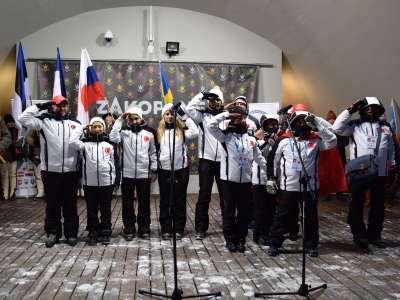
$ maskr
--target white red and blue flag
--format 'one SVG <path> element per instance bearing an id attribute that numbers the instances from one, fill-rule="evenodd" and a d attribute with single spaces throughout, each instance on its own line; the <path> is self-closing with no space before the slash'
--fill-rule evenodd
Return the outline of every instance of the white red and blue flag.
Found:
<path id="1" fill-rule="evenodd" d="M 62 96 L 66 98 L 67 98 L 67 96 L 64 78 L 62 65 L 61 61 L 59 48 L 57 48 L 57 56 L 55 72 L 54 76 L 53 93 L 53 98 L 56 96 Z"/>
<path id="2" fill-rule="evenodd" d="M 105 95 L 103 87 L 98 78 L 94 67 L 92 63 L 88 53 L 86 49 L 82 49 L 81 54 L 80 67 L 79 90 L 78 97 L 77 118 L 83 126 L 89 124 L 89 107 L 97 101 L 105 98 Z"/>

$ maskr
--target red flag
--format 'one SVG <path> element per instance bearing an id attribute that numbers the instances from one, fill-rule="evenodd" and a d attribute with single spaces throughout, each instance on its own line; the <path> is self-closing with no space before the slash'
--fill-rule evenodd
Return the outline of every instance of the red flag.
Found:
<path id="1" fill-rule="evenodd" d="M 318 164 L 318 172 L 320 187 L 320 195 L 326 195 L 330 193 L 343 192 L 348 190 L 346 177 L 344 172 L 344 168 L 341 161 L 339 151 L 337 146 L 333 148 L 328 150 L 320 151 L 319 155 Z"/>

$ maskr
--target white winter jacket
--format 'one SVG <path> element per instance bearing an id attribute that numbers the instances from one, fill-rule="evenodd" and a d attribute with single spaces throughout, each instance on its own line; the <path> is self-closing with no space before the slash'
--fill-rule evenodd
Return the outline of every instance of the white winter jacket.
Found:
<path id="1" fill-rule="evenodd" d="M 65 172 L 74 172 L 78 170 L 78 151 L 69 146 L 70 139 L 75 130 L 79 130 L 81 127 L 80 123 L 76 120 L 72 118 L 66 118 L 61 120 L 57 119 L 52 114 L 46 113 L 39 114 L 39 109 L 35 104 L 29 107 L 19 116 L 18 121 L 24 126 L 30 129 L 35 129 L 40 131 L 40 147 L 41 151 L 40 155 L 41 163 L 41 170 L 52 172 L 64 173 Z"/>
<path id="2" fill-rule="evenodd" d="M 188 167 L 187 151 L 186 140 L 196 138 L 199 132 L 196 125 L 192 119 L 188 118 L 187 117 L 186 122 L 187 127 L 184 131 L 184 139 L 178 139 L 176 136 L 175 143 L 175 158 L 174 169 L 177 170 Z M 171 163 L 173 147 L 173 139 L 175 130 L 166 128 L 164 134 L 159 142 L 159 150 L 158 154 L 159 168 L 165 170 L 171 170 Z"/>
<path id="3" fill-rule="evenodd" d="M 210 131 L 221 144 L 222 146 L 219 151 L 221 156 L 220 177 L 223 180 L 241 183 L 247 183 L 251 182 L 252 174 L 252 164 L 254 160 L 265 172 L 266 166 L 266 161 L 257 145 L 255 137 L 251 136 L 247 133 L 240 134 L 229 131 L 221 130 L 219 124 L 228 118 L 230 112 L 224 112 L 217 115 L 212 118 L 208 125 Z"/>
<path id="4" fill-rule="evenodd" d="M 273 175 L 279 177 L 280 190 L 289 191 L 304 191 L 303 187 L 300 181 L 304 175 L 296 148 L 294 142 L 294 137 L 281 137 L 275 144 L 268 157 L 268 163 L 272 165 L 273 174 L 268 173 L 268 176 Z M 303 139 L 296 137 L 305 167 L 310 180 L 311 190 L 319 190 L 318 169 L 318 155 L 320 150 L 327 150 L 336 146 L 336 137 L 330 127 L 330 123 L 319 117 L 315 117 L 315 121 L 319 132 L 311 132 L 307 138 Z"/>
<path id="5" fill-rule="evenodd" d="M 107 139 L 99 139 L 97 142 L 92 139 L 86 139 L 82 134 L 82 130 L 76 130 L 72 135 L 70 141 L 70 146 L 75 149 L 81 152 L 83 158 L 82 165 L 82 171 L 83 185 L 90 186 L 109 186 L 114 184 L 115 180 L 115 175 L 114 152 L 113 145 L 108 142 Z"/>
<path id="6" fill-rule="evenodd" d="M 379 166 L 379 176 L 387 176 L 388 168 L 388 163 L 394 160 L 394 143 L 390 127 L 384 122 L 371 122 L 358 120 L 350 121 L 351 115 L 348 110 L 344 110 L 336 119 L 332 127 L 336 134 L 343 136 L 350 136 L 349 150 L 350 154 L 350 160 L 358 157 L 364 155 L 374 154 L 375 146 L 371 144 L 371 141 L 377 141 L 378 131 L 381 131 L 381 139 L 378 151 L 377 160 L 376 160 Z"/>
<path id="7" fill-rule="evenodd" d="M 122 177 L 125 178 L 149 178 L 152 172 L 156 172 L 157 168 L 157 155 L 155 139 L 155 130 L 145 124 L 143 124 L 136 129 L 127 126 L 125 120 L 121 117 L 119 117 L 114 124 L 109 136 L 111 142 L 117 143 L 121 143 L 122 153 L 121 161 Z"/>

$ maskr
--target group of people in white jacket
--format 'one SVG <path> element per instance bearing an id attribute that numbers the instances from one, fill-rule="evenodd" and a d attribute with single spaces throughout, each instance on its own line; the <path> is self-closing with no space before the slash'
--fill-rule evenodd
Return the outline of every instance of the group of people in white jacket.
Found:
<path id="1" fill-rule="evenodd" d="M 353 135 L 353 149 L 350 155 L 356 156 L 368 151 L 373 146 L 363 143 L 363 135 L 366 129 L 368 138 L 378 130 L 383 130 L 379 148 L 391 147 L 386 125 L 375 125 L 375 119 L 371 121 L 372 130 L 361 121 L 349 124 L 349 109 L 342 113 L 332 127 L 328 122 L 307 112 L 303 105 L 294 105 L 286 115 L 287 122 L 282 122 L 277 115 L 264 115 L 258 125 L 248 114 L 248 104 L 245 97 L 240 96 L 224 107 L 223 94 L 219 87 L 215 87 L 208 92 L 199 93 L 185 106 L 167 104 L 163 107 L 160 123 L 156 130 L 148 126 L 139 107 L 132 107 L 116 120 L 109 135 L 105 133 L 105 122 L 99 117 L 92 118 L 89 125 L 84 127 L 70 115 L 68 98 L 56 97 L 51 101 L 28 107 L 18 119 L 22 125 L 40 131 L 41 165 L 46 201 L 45 229 L 47 234 L 46 246 L 51 247 L 58 243 L 64 232 L 67 243 L 74 247 L 78 241 L 77 186 L 81 171 L 87 206 L 88 245 L 94 245 L 99 242 L 109 245 L 111 234 L 111 202 L 116 170 L 114 156 L 120 148 L 123 236 L 129 242 L 136 236 L 145 239 L 150 238 L 150 186 L 157 178 L 160 190 L 159 217 L 162 239 L 169 239 L 174 229 L 178 240 L 184 236 L 186 221 L 186 202 L 189 173 L 186 141 L 198 137 L 199 177 L 199 190 L 195 214 L 195 230 L 197 239 L 205 239 L 209 226 L 209 206 L 214 178 L 218 188 L 224 235 L 227 249 L 232 252 L 244 252 L 250 218 L 256 219 L 253 238 L 256 243 L 270 246 L 270 255 L 277 256 L 286 234 L 296 236 L 298 228 L 299 199 L 305 199 L 305 245 L 310 256 L 318 256 L 318 222 L 317 197 L 312 197 L 312 193 L 318 194 L 319 187 L 317 161 L 319 151 L 333 148 L 336 144 L 336 134 Z M 350 224 L 357 244 L 365 242 L 362 219 L 356 211 L 363 202 L 357 198 L 352 200 Z M 358 109 L 370 110 L 376 106 L 383 107 L 377 99 L 368 97 Z M 370 225 L 371 241 L 380 241 L 379 225 Z M 303 184 L 304 175 L 299 152 L 309 179 L 308 185 Z M 351 189 L 352 194 L 372 187 L 368 186 Z M 173 183 L 173 206 L 170 202 L 170 188 Z M 138 206 L 136 215 L 134 201 L 135 189 Z M 301 150 L 297 153 L 294 140 Z M 376 189 L 380 191 L 381 185 L 377 183 Z M 291 131 L 284 125 L 290 123 Z M 369 104 L 374 99 L 379 102 Z M 64 221 L 62 225 L 61 211 Z"/>

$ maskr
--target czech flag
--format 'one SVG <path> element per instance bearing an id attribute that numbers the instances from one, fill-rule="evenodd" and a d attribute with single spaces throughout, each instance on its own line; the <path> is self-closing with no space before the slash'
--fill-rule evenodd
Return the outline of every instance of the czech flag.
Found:
<path id="1" fill-rule="evenodd" d="M 89 107 L 98 100 L 105 99 L 105 94 L 103 88 L 97 77 L 96 72 L 86 49 L 82 49 L 81 55 L 80 66 L 79 90 L 78 99 L 77 118 L 83 126 L 87 125 L 89 122 Z"/>
<path id="2" fill-rule="evenodd" d="M 62 65 L 61 61 L 59 48 L 57 48 L 57 56 L 55 73 L 54 77 L 53 92 L 53 98 L 56 96 L 62 96 L 66 98 L 67 98 L 66 90 L 65 85 L 63 71 Z"/>
<path id="3" fill-rule="evenodd" d="M 166 75 L 163 70 L 162 64 L 160 62 L 159 66 L 160 70 L 160 86 L 163 103 L 163 106 L 167 105 L 165 104 L 173 103 L 173 96 L 170 88 L 169 87 Z"/>
<path id="4" fill-rule="evenodd" d="M 14 97 L 12 104 L 12 114 L 17 126 L 19 130 L 18 138 L 24 135 L 21 124 L 17 121 L 19 116 L 26 108 L 27 104 L 27 100 L 30 99 L 30 87 L 24 57 L 24 55 L 21 42 L 19 43 L 18 48 L 17 60 L 16 71 L 15 90 Z"/>

